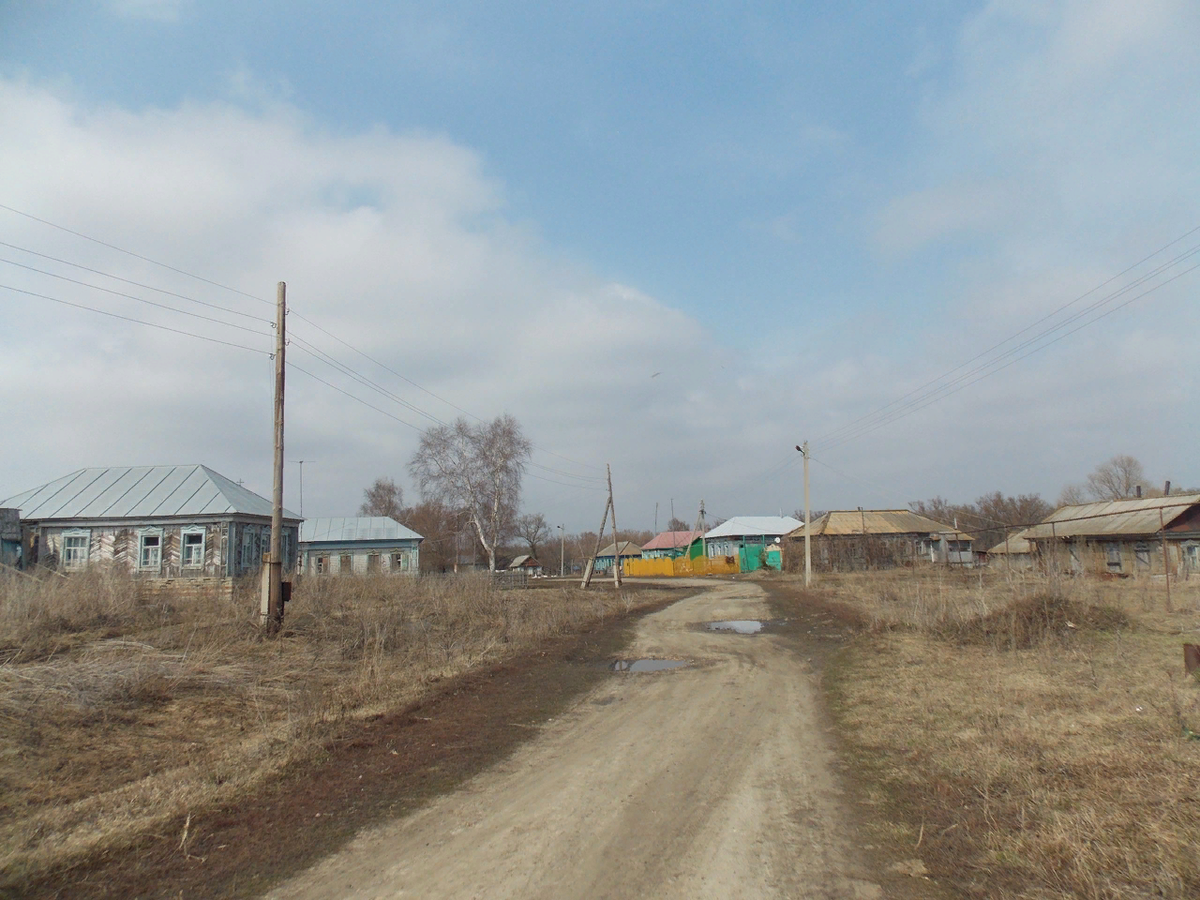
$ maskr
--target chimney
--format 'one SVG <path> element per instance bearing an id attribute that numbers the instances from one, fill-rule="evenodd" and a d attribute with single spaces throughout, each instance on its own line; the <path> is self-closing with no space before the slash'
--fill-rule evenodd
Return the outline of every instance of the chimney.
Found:
<path id="1" fill-rule="evenodd" d="M 1169 496 L 1171 488 L 1171 481 L 1166 479 L 1164 490 L 1164 496 Z"/>
<path id="2" fill-rule="evenodd" d="M 1138 484 L 1135 488 L 1137 500 L 1142 498 L 1142 486 Z"/>

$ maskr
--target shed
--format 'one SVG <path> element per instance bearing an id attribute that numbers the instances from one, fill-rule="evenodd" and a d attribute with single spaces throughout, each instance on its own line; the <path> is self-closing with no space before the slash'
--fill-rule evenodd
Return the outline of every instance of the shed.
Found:
<path id="1" fill-rule="evenodd" d="M 203 465 L 85 468 L 0 502 L 0 506 L 20 508 L 23 536 L 29 555 L 25 565 L 41 564 L 64 570 L 79 569 L 98 562 L 112 563 L 147 578 L 208 577 L 229 578 L 257 572 L 269 547 L 272 505 L 268 500 Z M 284 509 L 283 550 L 285 572 L 295 565 L 299 517 Z"/>
<path id="2" fill-rule="evenodd" d="M 307 575 L 353 574 L 419 574 L 419 548 L 423 537 L 390 517 L 324 517 L 305 520 L 300 529 L 300 570 Z"/>
<path id="3" fill-rule="evenodd" d="M 1022 531 L 1008 536 L 1007 540 L 1002 540 L 982 554 L 988 566 L 995 569 L 1001 569 L 1023 571 L 1034 568 L 1034 547 Z"/>

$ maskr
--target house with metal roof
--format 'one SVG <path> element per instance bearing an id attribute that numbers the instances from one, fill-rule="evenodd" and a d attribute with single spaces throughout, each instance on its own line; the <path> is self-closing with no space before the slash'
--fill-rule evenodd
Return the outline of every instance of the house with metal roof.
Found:
<path id="1" fill-rule="evenodd" d="M 782 566 L 782 539 L 802 523 L 790 516 L 736 516 L 706 532 L 703 538 L 706 553 L 709 558 L 722 557 L 737 558 L 741 572 L 748 572 L 765 567 L 779 570 Z"/>
<path id="2" fill-rule="evenodd" d="M 230 578 L 257 572 L 270 545 L 272 502 L 202 465 L 86 468 L 6 499 L 0 506 L 20 508 L 23 542 L 28 554 L 25 565 L 38 564 L 71 571 L 99 563 L 115 564 L 141 576 L 152 578 L 207 577 Z M 300 517 L 284 509 L 283 548 L 285 572 L 294 568 Z"/>
<path id="3" fill-rule="evenodd" d="M 829 511 L 809 524 L 813 564 L 819 571 L 852 571 L 887 568 L 921 562 L 969 567 L 975 565 L 974 536 L 909 510 L 902 509 L 880 510 L 857 509 Z M 789 534 L 789 543 L 803 542 L 805 527 L 801 524 Z"/>
<path id="4" fill-rule="evenodd" d="M 642 559 L 675 558 L 683 555 L 692 543 L 702 537 L 703 531 L 667 531 L 659 534 L 642 546 Z"/>
<path id="5" fill-rule="evenodd" d="M 390 517 L 332 517 L 310 519 L 303 522 L 300 531 L 300 571 L 310 575 L 351 574 L 394 574 L 419 575 L 419 550 L 423 537 Z"/>
<path id="6" fill-rule="evenodd" d="M 618 556 L 622 562 L 628 559 L 640 559 L 642 554 L 642 548 L 631 541 L 620 541 L 619 544 L 610 544 L 599 552 L 596 556 L 593 569 L 593 573 L 607 572 L 611 570 Z"/>
<path id="7" fill-rule="evenodd" d="M 1177 494 L 1163 497 L 1108 501 L 1062 507 L 1038 524 L 1022 532 L 1033 546 L 1038 564 L 1046 571 L 1129 576 L 1200 573 L 1200 494 Z"/>
<path id="8" fill-rule="evenodd" d="M 522 571 L 526 574 L 532 576 L 539 576 L 543 574 L 543 566 L 534 556 L 527 554 L 523 554 L 515 557 L 506 568 L 509 571 Z"/>
<path id="9" fill-rule="evenodd" d="M 1034 548 L 1023 530 L 1008 535 L 992 547 L 978 555 L 986 565 L 992 568 L 1013 571 L 1025 571 L 1035 568 Z"/>

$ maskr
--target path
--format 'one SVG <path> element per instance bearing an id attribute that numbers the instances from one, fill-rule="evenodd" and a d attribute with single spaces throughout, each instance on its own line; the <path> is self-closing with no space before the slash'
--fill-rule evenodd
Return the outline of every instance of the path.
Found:
<path id="1" fill-rule="evenodd" d="M 764 593 L 753 581 L 708 582 L 698 593 L 642 620 L 629 656 L 692 659 L 692 666 L 663 672 L 614 675 L 504 762 L 415 814 L 360 836 L 346 849 L 273 891 L 274 900 L 437 898 L 876 898 L 884 895 L 859 862 L 817 708 L 814 677 L 783 635 L 742 636 L 697 630 L 696 624 L 719 619 L 769 619 Z"/>

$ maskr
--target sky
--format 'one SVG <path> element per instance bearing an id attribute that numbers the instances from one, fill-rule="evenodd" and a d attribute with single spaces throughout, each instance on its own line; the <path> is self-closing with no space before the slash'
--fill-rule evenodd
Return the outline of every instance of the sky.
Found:
<path id="1" fill-rule="evenodd" d="M 419 500 L 407 466 L 426 427 L 513 414 L 536 447 L 524 483 L 524 507 L 573 532 L 599 526 L 609 464 L 621 528 L 663 528 L 671 512 L 691 522 L 702 498 L 710 517 L 787 514 L 803 505 L 799 443 L 810 441 L 813 508 L 893 508 L 936 496 L 966 503 L 987 492 L 1056 494 L 1117 453 L 1138 457 L 1152 480 L 1195 485 L 1200 214 L 1200 7 L 1186 0 L 1025 0 L 845 3 L 613 2 L 603 4 L 229 3 L 189 0 L 0 3 L 0 500 L 86 466 L 202 463 L 269 497 L 271 484 L 273 304 L 281 280 L 289 298 L 285 505 L 308 516 L 355 515 L 365 487 L 382 475 Z"/>

